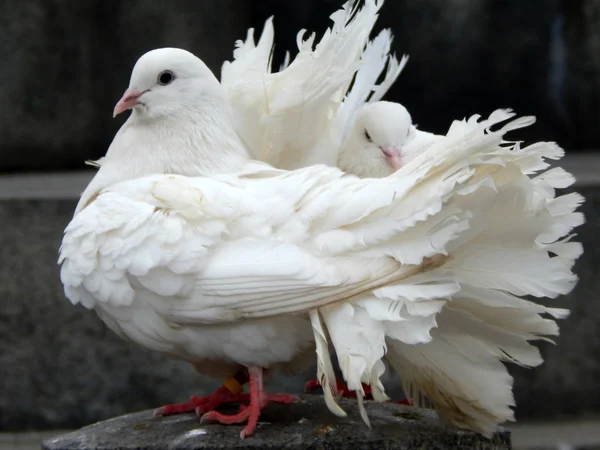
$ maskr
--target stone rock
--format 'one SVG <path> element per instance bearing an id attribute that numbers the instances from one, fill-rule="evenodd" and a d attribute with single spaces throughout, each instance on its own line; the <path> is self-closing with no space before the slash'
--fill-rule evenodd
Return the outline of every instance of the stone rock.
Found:
<path id="1" fill-rule="evenodd" d="M 382 448 L 389 449 L 411 449 L 446 450 L 470 448 L 497 450 L 511 448 L 510 431 L 499 430 L 490 440 L 478 434 L 442 425 L 432 411 L 418 409 L 391 404 L 379 404 L 365 402 L 372 428 L 368 428 L 362 421 L 359 415 L 356 401 L 341 400 L 342 407 L 348 412 L 348 417 L 336 417 L 328 411 L 321 396 L 304 396 L 302 403 L 287 405 L 270 404 L 263 413 L 255 435 L 244 440 L 239 437 L 241 426 L 225 426 L 214 424 L 200 424 L 195 414 L 165 417 L 152 417 L 152 410 L 127 415 L 91 425 L 74 432 L 44 442 L 42 448 L 46 450 L 88 450 L 101 448 L 105 450 L 128 449 L 194 449 L 198 450 L 237 449 L 283 449 L 287 450 L 314 449 L 342 449 L 346 450 Z"/>
<path id="2" fill-rule="evenodd" d="M 3 63 L 0 92 L 1 118 L 0 133 L 3 137 L 0 165 L 1 171 L 83 168 L 84 160 L 102 157 L 123 119 L 112 120 L 111 109 L 127 87 L 132 67 L 139 56 L 154 48 L 168 46 L 185 48 L 201 56 L 210 68 L 219 76 L 222 62 L 232 56 L 234 40 L 245 37 L 246 30 L 250 25 L 250 3 L 243 0 L 168 0 L 142 1 L 92 0 L 84 2 L 48 0 L 35 0 L 24 3 L 16 3 L 3 9 L 0 19 L 3 38 L 0 42 L 0 57 Z"/>

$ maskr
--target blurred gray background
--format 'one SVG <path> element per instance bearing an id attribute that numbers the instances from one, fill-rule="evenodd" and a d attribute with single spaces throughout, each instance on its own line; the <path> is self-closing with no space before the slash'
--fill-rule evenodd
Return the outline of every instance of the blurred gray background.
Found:
<path id="1" fill-rule="evenodd" d="M 296 34 L 302 27 L 321 34 L 329 24 L 329 15 L 342 5 L 342 0 L 30 0 L 26 2 L 0 1 L 0 256 L 0 427 L 2 431 L 68 429 L 120 414 L 187 399 L 188 395 L 209 393 L 220 381 L 202 378 L 182 363 L 171 361 L 118 340 L 91 312 L 70 305 L 64 297 L 55 260 L 63 229 L 70 219 L 78 195 L 94 173 L 82 162 L 102 156 L 124 118 L 111 119 L 112 108 L 127 86 L 132 67 L 139 56 L 150 49 L 165 46 L 183 47 L 200 56 L 219 77 L 222 61 L 231 59 L 235 40 L 245 38 L 249 26 L 260 31 L 267 16 L 275 15 L 276 43 L 275 68 L 286 50 L 296 50 Z M 547 363 L 535 370 L 516 370 L 517 417 L 523 422 L 579 423 L 600 413 L 600 307 L 598 303 L 600 251 L 594 242 L 600 234 L 600 160 L 597 156 L 600 134 L 600 0 L 386 0 L 376 30 L 390 26 L 395 34 L 394 48 L 397 54 L 409 53 L 410 61 L 386 99 L 403 102 L 423 130 L 445 132 L 452 120 L 505 107 L 539 117 L 536 125 L 518 134 L 525 140 L 556 140 L 568 151 L 565 163 L 581 180 L 576 188 L 588 198 L 584 208 L 588 222 L 579 232 L 587 251 L 576 267 L 582 281 L 571 296 L 555 300 L 555 304 L 573 309 L 573 315 L 563 323 L 559 346 L 543 345 Z M 273 388 L 298 392 L 313 372 L 272 381 Z"/>

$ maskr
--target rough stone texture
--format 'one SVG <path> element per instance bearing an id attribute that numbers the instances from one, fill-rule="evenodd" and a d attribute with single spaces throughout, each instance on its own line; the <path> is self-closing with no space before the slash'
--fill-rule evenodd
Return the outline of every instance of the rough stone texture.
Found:
<path id="1" fill-rule="evenodd" d="M 76 201 L 0 200 L 0 259 L 4 262 L 0 268 L 0 410 L 0 428 L 4 430 L 21 430 L 31 428 L 74 428 L 129 412 L 185 400 L 191 395 L 209 393 L 220 381 L 199 376 L 183 363 L 169 360 L 122 341 L 102 324 L 93 312 L 71 305 L 64 297 L 56 264 L 57 252 L 63 230 L 71 217 Z M 561 334 L 557 346 L 543 345 L 546 362 L 539 368 L 516 371 L 515 389 L 518 419 L 600 413 L 600 392 L 596 380 L 600 379 L 600 308 L 597 298 L 600 287 L 600 252 L 595 235 L 600 234 L 600 188 L 589 187 L 578 190 L 587 198 L 584 209 L 588 222 L 579 232 L 586 251 L 576 267 L 582 281 L 570 296 L 556 300 L 555 304 L 573 309 L 571 317 L 561 323 Z M 301 392 L 304 384 L 315 372 L 312 368 L 294 377 L 278 378 L 269 383 L 273 391 Z M 384 383 L 394 399 L 401 399 L 401 388 L 390 373 Z"/>
<path id="2" fill-rule="evenodd" d="M 414 449 L 445 450 L 471 448 L 490 450 L 510 449 L 510 432 L 499 431 L 489 440 L 477 434 L 442 425 L 433 412 L 389 404 L 375 404 L 367 401 L 367 409 L 372 425 L 371 430 L 362 422 L 357 410 L 356 401 L 343 401 L 343 406 L 350 416 L 343 418 L 336 417 L 329 412 L 320 396 L 304 396 L 304 402 L 292 405 L 269 405 L 262 415 L 260 424 L 255 436 L 241 441 L 239 435 L 242 426 L 224 426 L 212 424 L 199 425 L 196 414 L 156 418 L 148 411 L 127 415 L 89 426 L 75 432 L 47 441 L 43 445 L 43 450 L 77 450 L 102 448 L 106 450 L 127 449 L 239 449 L 298 449 Z"/>
<path id="3" fill-rule="evenodd" d="M 250 22 L 249 2 L 242 0 L 161 0 L 147 1 L 91 0 L 83 2 L 76 0 L 34 0 L 26 2 L 3 3 L 0 16 L 0 56 L 3 68 L 0 78 L 0 134 L 3 138 L 0 156 L 0 170 L 50 170 L 58 168 L 81 168 L 84 160 L 102 156 L 122 120 L 111 120 L 111 109 L 127 87 L 132 67 L 139 56 L 151 49 L 165 46 L 182 47 L 201 55 L 204 61 L 219 75 L 222 61 L 232 56 L 234 40 L 244 37 Z"/>

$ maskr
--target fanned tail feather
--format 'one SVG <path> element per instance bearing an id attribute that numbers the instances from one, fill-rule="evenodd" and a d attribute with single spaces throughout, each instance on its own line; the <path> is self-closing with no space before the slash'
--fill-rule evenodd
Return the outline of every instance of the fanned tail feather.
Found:
<path id="1" fill-rule="evenodd" d="M 339 396 L 337 389 L 336 379 L 329 352 L 327 339 L 322 325 L 320 316 L 318 310 L 312 310 L 309 314 L 315 337 L 317 358 L 317 377 L 323 390 L 325 401 L 331 412 L 338 416 L 342 417 L 347 415 L 343 409 L 336 403 L 335 398 Z"/>
<path id="2" fill-rule="evenodd" d="M 512 381 L 504 362 L 533 368 L 544 361 L 531 340 L 548 340 L 559 333 L 556 320 L 568 316 L 568 310 L 548 307 L 520 297 L 554 297 L 570 292 L 578 281 L 571 268 L 582 251 L 581 244 L 572 241 L 572 229 L 584 223 L 583 215 L 576 211 L 584 199 L 576 193 L 555 197 L 555 190 L 571 185 L 574 177 L 559 167 L 540 173 L 549 166 L 543 159 L 559 159 L 563 151 L 554 143 L 539 143 L 521 149 L 519 142 L 508 146 L 503 134 L 534 123 L 531 117 L 518 118 L 493 131 L 494 126 L 515 116 L 511 110 L 497 110 L 487 120 L 479 121 L 479 116 L 454 123 L 447 136 L 400 170 L 421 180 L 400 196 L 408 216 L 404 228 L 393 227 L 386 231 L 384 218 L 393 213 L 394 206 L 370 212 L 369 220 L 358 220 L 352 229 L 365 242 L 365 256 L 379 246 L 394 258 L 417 268 L 410 276 L 358 296 L 341 305 L 319 308 L 349 388 L 358 392 L 361 414 L 366 414 L 362 405 L 361 382 L 377 386 L 381 400 L 386 396 L 380 381 L 382 359 L 386 359 L 401 376 L 406 393 L 416 405 L 434 405 L 444 421 L 489 435 L 503 422 L 514 420 Z M 419 262 L 419 255 L 434 255 L 435 265 L 427 258 Z M 443 232 L 452 223 L 465 225 Z M 421 204 L 425 213 L 419 215 L 416 205 Z M 377 233 L 370 223 L 378 224 Z"/>
<path id="3" fill-rule="evenodd" d="M 253 30 L 249 30 L 246 41 L 237 43 L 233 62 L 227 62 L 223 65 L 221 82 L 233 107 L 235 127 L 254 157 L 284 169 L 293 169 L 319 163 L 335 165 L 338 141 L 329 135 L 337 111 L 356 71 L 360 67 L 362 54 L 378 15 L 382 2 L 374 0 L 350 1 L 330 16 L 333 23 L 317 43 L 314 32 L 305 37 L 306 30 L 301 30 L 297 35 L 298 54 L 291 60 L 288 55 L 279 72 L 271 72 L 271 53 L 273 45 L 273 27 L 271 19 L 266 22 L 259 43 L 254 45 Z"/>
<path id="4" fill-rule="evenodd" d="M 354 113 L 366 103 L 378 101 L 383 97 L 400 74 L 408 61 L 408 56 L 404 55 L 399 63 L 394 55 L 390 55 L 390 48 L 393 38 L 390 29 L 383 29 L 374 40 L 368 42 L 361 58 L 361 64 L 355 75 L 352 86 L 344 99 L 339 111 L 336 126 L 345 134 L 349 126 Z M 387 65 L 384 78 L 378 86 L 377 82 Z"/>

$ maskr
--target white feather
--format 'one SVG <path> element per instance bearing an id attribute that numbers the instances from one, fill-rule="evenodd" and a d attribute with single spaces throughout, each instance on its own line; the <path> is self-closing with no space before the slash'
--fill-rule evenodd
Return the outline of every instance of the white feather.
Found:
<path id="1" fill-rule="evenodd" d="M 327 335 L 333 345 L 348 386 L 357 393 L 361 415 L 368 424 L 361 383 L 370 383 L 377 401 L 387 398 L 381 381 L 384 356 L 400 371 L 411 396 L 429 398 L 448 422 L 487 433 L 512 416 L 511 379 L 501 361 L 531 366 L 541 363 L 539 352 L 527 341 L 558 334 L 554 319 L 567 313 L 516 297 L 529 295 L 554 297 L 572 290 L 576 280 L 570 269 L 580 250 L 568 234 L 584 219 L 575 210 L 581 197 L 555 198 L 555 190 L 571 183 L 573 178 L 559 170 L 528 177 L 546 168 L 544 158 L 560 158 L 558 146 L 544 143 L 523 148 L 505 140 L 505 133 L 532 123 L 532 118 L 516 118 L 497 130 L 495 126 L 514 117 L 511 111 L 498 110 L 485 121 L 476 116 L 454 124 L 445 137 L 416 131 L 409 119 L 402 130 L 411 140 L 415 155 L 389 178 L 361 180 L 330 167 L 314 166 L 289 172 L 248 161 L 244 141 L 254 154 L 281 167 L 298 167 L 337 154 L 337 112 L 354 74 L 361 66 L 361 57 L 381 3 L 368 0 L 362 10 L 348 4 L 332 16 L 333 26 L 318 43 L 298 35 L 299 54 L 279 73 L 270 73 L 273 27 L 269 19 L 256 47 L 251 33 L 236 51 L 234 62 L 223 67 L 223 90 L 202 62 L 181 50 L 165 49 L 147 54 L 136 64 L 130 86 L 146 96 L 117 136 L 65 232 L 60 254 L 61 276 L 69 300 L 94 309 L 113 331 L 132 342 L 191 362 L 210 371 L 211 361 L 228 370 L 239 365 L 268 368 L 287 363 L 316 346 L 319 376 L 325 387 L 328 407 L 338 415 L 345 414 L 335 402 Z M 355 86 L 380 97 L 401 69 L 390 59 L 386 78 L 379 88 L 360 82 Z M 369 47 L 377 65 L 385 60 L 390 37 L 385 34 Z M 187 73 L 171 85 L 158 87 L 157 74 L 166 69 Z M 362 76 L 372 78 L 376 71 L 366 65 Z"/>
<path id="2" fill-rule="evenodd" d="M 267 21 L 258 45 L 254 45 L 253 30 L 249 31 L 246 41 L 237 43 L 234 60 L 223 65 L 221 80 L 228 97 L 234 108 L 234 122 L 237 130 L 255 158 L 262 160 L 283 169 L 293 169 L 316 163 L 335 164 L 338 142 L 332 142 L 330 134 L 335 115 L 358 67 L 362 53 L 382 2 L 374 0 L 367 0 L 360 9 L 357 1 L 349 1 L 330 17 L 334 24 L 314 46 L 315 34 L 310 35 L 308 39 L 304 39 L 305 30 L 300 31 L 297 38 L 299 54 L 278 72 L 271 73 L 269 54 L 273 45 L 273 28 L 271 18 Z"/>
<path id="3" fill-rule="evenodd" d="M 407 303 L 407 291 L 385 286 L 374 291 L 388 304 L 370 301 L 370 315 L 377 320 L 388 320 L 385 332 L 387 348 L 386 358 L 401 376 L 407 393 L 417 405 L 432 403 L 443 419 L 454 424 L 490 435 L 500 423 L 513 419 L 512 379 L 502 361 L 529 367 L 542 363 L 540 352 L 529 341 L 558 335 L 558 326 L 553 319 L 566 318 L 569 310 L 547 307 L 519 296 L 553 297 L 570 292 L 578 279 L 571 271 L 575 259 L 581 254 L 581 244 L 571 241 L 573 228 L 583 223 L 583 216 L 575 210 L 584 200 L 578 193 L 555 197 L 557 188 L 565 188 L 573 183 L 573 177 L 560 167 L 529 177 L 549 167 L 544 158 L 559 159 L 563 152 L 555 143 L 539 143 L 523 148 L 518 144 L 502 140 L 494 143 L 479 141 L 489 150 L 463 153 L 473 169 L 469 182 L 452 199 L 444 198 L 441 211 L 396 236 L 396 240 L 415 242 L 414 232 L 424 237 L 433 235 L 420 231 L 435 220 L 463 217 L 467 226 L 459 226 L 443 246 L 433 245 L 437 252 L 449 256 L 429 272 L 419 275 L 438 283 L 429 288 L 416 284 L 413 291 L 424 298 L 412 297 Z M 400 170 L 434 163 L 433 159 L 446 158 L 441 149 L 447 148 L 454 139 L 465 144 L 483 139 L 494 125 L 515 117 L 511 110 L 497 110 L 486 121 L 477 116 L 453 123 L 445 137 L 438 137 L 420 148 L 417 156 Z M 345 154 L 344 164 L 364 176 L 382 173 L 378 166 L 387 164 L 384 159 L 367 169 L 360 167 L 361 149 L 350 142 Z M 510 121 L 497 131 L 502 134 L 534 123 L 533 117 Z M 429 321 L 414 330 L 415 320 L 408 321 L 408 332 L 399 327 L 408 313 L 421 314 Z M 372 108 L 365 111 L 372 116 L 365 120 L 380 120 L 394 126 L 390 119 L 394 114 L 376 114 L 382 109 Z M 370 245 L 366 253 L 380 250 L 381 245 Z M 387 248 L 388 254 L 400 256 L 393 246 Z M 402 284 L 418 280 L 413 276 L 404 279 Z M 397 107 L 390 103 L 389 111 Z"/>

